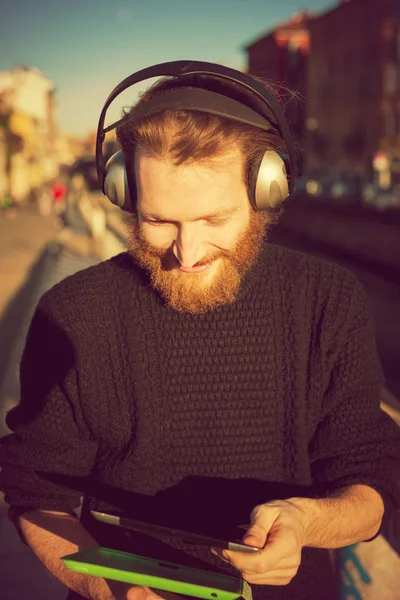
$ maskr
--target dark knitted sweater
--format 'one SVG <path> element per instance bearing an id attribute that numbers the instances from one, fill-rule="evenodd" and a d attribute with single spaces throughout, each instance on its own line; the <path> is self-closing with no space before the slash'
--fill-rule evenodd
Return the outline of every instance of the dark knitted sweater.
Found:
<path id="1" fill-rule="evenodd" d="M 43 296 L 33 318 L 21 364 L 21 403 L 8 414 L 7 424 L 15 432 L 2 440 L 0 485 L 10 506 L 73 512 L 84 494 L 82 521 L 102 545 L 163 557 L 178 562 L 233 572 L 206 549 L 164 540 L 153 542 L 141 535 L 125 536 L 121 529 L 94 523 L 87 509 L 120 509 L 140 517 L 212 530 L 222 525 L 247 524 L 253 506 L 271 499 L 303 495 L 317 496 L 353 483 L 365 483 L 381 491 L 386 507 L 399 500 L 399 432 L 397 426 L 378 408 L 382 375 L 375 347 L 373 328 L 361 285 L 347 270 L 319 259 L 267 244 L 257 265 L 245 277 L 237 301 L 203 315 L 180 314 L 167 307 L 150 286 L 146 275 L 126 253 L 69 277 Z M 304 548 L 299 572 L 287 587 L 252 586 L 255 599 L 326 600 L 337 597 L 327 550 Z"/>

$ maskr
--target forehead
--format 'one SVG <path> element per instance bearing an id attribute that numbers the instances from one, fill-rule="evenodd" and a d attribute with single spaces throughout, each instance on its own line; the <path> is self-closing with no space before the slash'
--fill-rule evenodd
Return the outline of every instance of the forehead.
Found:
<path id="1" fill-rule="evenodd" d="M 232 151 L 209 163 L 202 162 L 188 163 L 177 166 L 167 159 L 159 159 L 153 156 L 138 152 L 135 162 L 135 170 L 138 189 L 138 206 L 139 212 L 156 214 L 166 219 L 177 220 L 182 217 L 189 218 L 198 218 L 204 214 L 208 214 L 241 206 L 243 202 L 247 203 L 247 194 L 243 179 L 243 160 L 239 151 Z"/>

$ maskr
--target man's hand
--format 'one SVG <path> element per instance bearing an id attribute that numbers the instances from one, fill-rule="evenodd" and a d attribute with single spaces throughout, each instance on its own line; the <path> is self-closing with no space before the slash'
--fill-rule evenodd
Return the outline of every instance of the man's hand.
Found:
<path id="1" fill-rule="evenodd" d="M 113 597 L 117 600 L 182 600 L 182 597 L 178 595 L 171 592 L 156 590 L 143 586 L 127 586 L 125 592 Z"/>
<path id="2" fill-rule="evenodd" d="M 140 586 L 132 586 L 127 589 L 126 594 L 121 596 L 118 600 L 162 600 L 153 590 L 148 587 Z"/>
<path id="3" fill-rule="evenodd" d="M 263 548 L 258 552 L 253 554 L 224 550 L 213 549 L 212 552 L 217 555 L 240 571 L 242 578 L 251 583 L 263 585 L 287 585 L 297 573 L 301 560 L 301 554 L 305 536 L 305 524 L 302 510 L 287 500 L 277 500 L 255 507 L 251 515 L 251 525 L 243 538 L 243 543 L 250 546 Z"/>

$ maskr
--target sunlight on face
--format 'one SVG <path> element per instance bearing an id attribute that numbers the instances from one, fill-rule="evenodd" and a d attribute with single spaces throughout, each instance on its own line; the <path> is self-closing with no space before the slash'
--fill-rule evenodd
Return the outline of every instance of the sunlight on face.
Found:
<path id="1" fill-rule="evenodd" d="M 242 158 L 238 150 L 222 157 L 213 165 L 204 165 L 200 163 L 187 164 L 176 167 L 169 160 L 161 160 L 139 153 L 136 162 L 136 169 L 138 185 L 138 215 L 144 237 L 154 248 L 165 249 L 171 248 L 176 261 L 176 268 L 182 267 L 188 269 L 221 250 L 229 250 L 233 248 L 239 235 L 248 225 L 250 209 L 246 189 L 242 175 Z"/>
<path id="2" fill-rule="evenodd" d="M 138 152 L 135 164 L 138 193 L 137 216 L 134 216 L 130 233 L 129 250 L 139 262 L 149 271 L 153 285 L 176 311 L 202 312 L 231 301 L 236 297 L 241 278 L 256 260 L 266 228 L 266 214 L 256 213 L 250 207 L 246 187 L 243 180 L 243 164 L 240 152 L 235 149 L 210 163 L 194 163 L 175 166 L 168 160 L 163 160 Z"/>

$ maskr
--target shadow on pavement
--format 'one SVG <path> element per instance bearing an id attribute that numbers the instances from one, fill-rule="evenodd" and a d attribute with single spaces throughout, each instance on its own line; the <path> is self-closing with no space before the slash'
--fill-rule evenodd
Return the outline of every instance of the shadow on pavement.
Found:
<path id="1" fill-rule="evenodd" d="M 13 350 L 16 344 L 17 338 L 21 337 L 23 330 L 27 330 L 36 302 L 38 288 L 44 274 L 48 274 L 49 270 L 54 268 L 58 256 L 49 252 L 47 247 L 41 253 L 31 268 L 28 277 L 17 293 L 7 305 L 0 321 L 0 338 L 2 341 L 0 348 L 0 386 L 3 381 L 7 370 L 13 357 Z"/>

